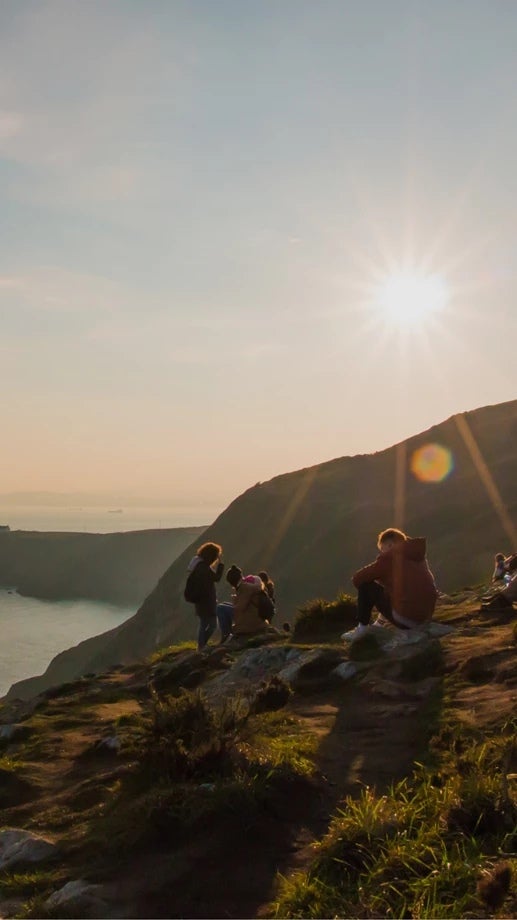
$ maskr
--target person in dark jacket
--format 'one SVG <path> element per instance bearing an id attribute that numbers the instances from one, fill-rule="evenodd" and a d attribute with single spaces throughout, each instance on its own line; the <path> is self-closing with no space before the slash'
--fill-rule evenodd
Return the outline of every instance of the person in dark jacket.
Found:
<path id="1" fill-rule="evenodd" d="M 265 590 L 267 593 L 272 603 L 274 608 L 274 612 L 276 613 L 276 604 L 275 589 L 275 585 L 273 581 L 265 570 L 263 570 L 258 572 L 258 575 L 261 579 L 264 585 Z M 270 622 L 271 622 L 272 617 L 271 615 Z"/>
<path id="2" fill-rule="evenodd" d="M 346 641 L 354 641 L 369 625 L 374 606 L 382 617 L 401 629 L 407 630 L 429 622 L 433 615 L 438 594 L 433 576 L 426 559 L 426 542 L 424 538 L 411 538 L 396 528 L 390 528 L 379 533 L 378 544 L 379 554 L 374 562 L 357 571 L 351 579 L 358 590 L 358 625 L 341 637 Z M 371 625 L 383 625 L 382 620 Z"/>
<path id="3" fill-rule="evenodd" d="M 206 646 L 217 625 L 217 601 L 215 584 L 220 581 L 224 570 L 224 564 L 222 560 L 222 549 L 220 545 L 211 542 L 207 542 L 199 547 L 195 555 L 190 562 L 188 568 L 189 575 L 187 583 L 189 597 L 192 597 L 196 614 L 199 618 L 198 643 L 198 651 L 202 651 Z"/>

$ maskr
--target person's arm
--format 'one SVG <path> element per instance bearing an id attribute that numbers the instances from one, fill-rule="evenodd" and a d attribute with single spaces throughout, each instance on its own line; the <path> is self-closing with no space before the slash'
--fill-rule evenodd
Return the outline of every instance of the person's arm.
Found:
<path id="1" fill-rule="evenodd" d="M 219 582 L 221 578 L 224 571 L 224 564 L 221 560 L 219 562 L 216 569 L 215 570 L 211 570 L 213 574 L 213 581 L 215 582 Z"/>
<path id="2" fill-rule="evenodd" d="M 356 571 L 352 578 L 352 582 L 357 589 L 361 584 L 374 581 L 382 577 L 385 571 L 384 555 L 379 555 L 374 562 Z"/>

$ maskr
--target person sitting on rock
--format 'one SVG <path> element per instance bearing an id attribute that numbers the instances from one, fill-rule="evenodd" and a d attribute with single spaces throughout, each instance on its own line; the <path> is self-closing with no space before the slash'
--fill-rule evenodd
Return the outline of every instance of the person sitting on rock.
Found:
<path id="1" fill-rule="evenodd" d="M 505 576 L 504 574 L 505 587 L 492 594 L 492 596 L 483 598 L 481 606 L 482 610 L 501 610 L 513 608 L 513 604 L 517 601 L 517 553 L 505 559 Z"/>
<path id="2" fill-rule="evenodd" d="M 369 625 L 373 607 L 377 609 L 381 617 L 403 630 L 414 628 L 430 621 L 433 615 L 438 594 L 434 579 L 426 558 L 426 538 L 411 538 L 397 528 L 390 528 L 379 533 L 377 545 L 380 552 L 375 561 L 357 571 L 351 579 L 358 590 L 358 626 L 342 635 L 344 641 L 352 641 L 363 633 Z M 372 625 L 384 625 L 376 621 Z"/>
<path id="3" fill-rule="evenodd" d="M 495 564 L 494 571 L 492 577 L 492 582 L 503 581 L 506 573 L 505 561 L 506 563 L 505 557 L 503 553 L 496 553 L 494 559 Z"/>
<path id="4" fill-rule="evenodd" d="M 258 575 L 261 579 L 264 585 L 265 590 L 269 597 L 273 605 L 274 610 L 270 620 L 271 621 L 272 617 L 276 611 L 275 584 L 264 569 L 258 573 Z"/>
<path id="5" fill-rule="evenodd" d="M 259 614 L 259 595 L 265 590 L 260 576 L 250 575 L 244 577 L 241 569 L 235 565 L 231 565 L 227 572 L 226 579 L 234 589 L 231 606 L 233 619 L 232 634 L 235 637 L 248 636 L 263 632 L 267 629 L 268 623 Z M 220 608 L 227 605 L 220 604 L 218 613 L 220 616 Z"/>

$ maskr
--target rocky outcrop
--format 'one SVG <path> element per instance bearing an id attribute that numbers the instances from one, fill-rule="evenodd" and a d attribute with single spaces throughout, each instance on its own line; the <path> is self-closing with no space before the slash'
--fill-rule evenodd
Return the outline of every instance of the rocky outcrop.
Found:
<path id="1" fill-rule="evenodd" d="M 56 844 L 47 838 L 18 828 L 7 828 L 0 831 L 0 871 L 34 864 L 46 861 L 56 856 L 57 852 Z"/>
<path id="2" fill-rule="evenodd" d="M 58 911 L 60 915 L 90 918 L 102 918 L 108 916 L 108 905 L 103 896 L 105 891 L 101 885 L 88 883 L 84 880 L 78 879 L 67 883 L 61 888 L 52 894 L 45 902 L 45 909 L 51 914 Z"/>

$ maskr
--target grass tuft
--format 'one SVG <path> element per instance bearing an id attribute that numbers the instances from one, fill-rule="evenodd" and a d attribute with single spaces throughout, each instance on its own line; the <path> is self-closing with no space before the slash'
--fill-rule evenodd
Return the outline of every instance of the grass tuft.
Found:
<path id="1" fill-rule="evenodd" d="M 300 607 L 295 619 L 293 633 L 293 641 L 322 638 L 338 634 L 355 625 L 357 618 L 357 609 L 355 600 L 351 596 L 341 593 L 335 600 L 329 601 L 321 598 L 312 600 Z"/>
<path id="2" fill-rule="evenodd" d="M 412 777 L 397 784 L 384 796 L 366 788 L 357 800 L 347 799 L 345 807 L 337 813 L 307 872 L 282 880 L 280 895 L 274 906 L 274 916 L 287 918 L 332 916 L 433 918 L 484 917 L 488 906 L 497 913 L 510 891 L 513 858 L 503 863 L 496 857 L 504 846 L 515 845 L 514 835 L 517 818 L 517 805 L 509 794 L 505 771 L 510 754 L 511 736 L 505 731 L 486 742 L 466 736 L 463 740 L 460 772 L 456 768 L 456 757 L 447 750 L 443 751 L 441 770 L 437 776 L 419 764 Z"/>

